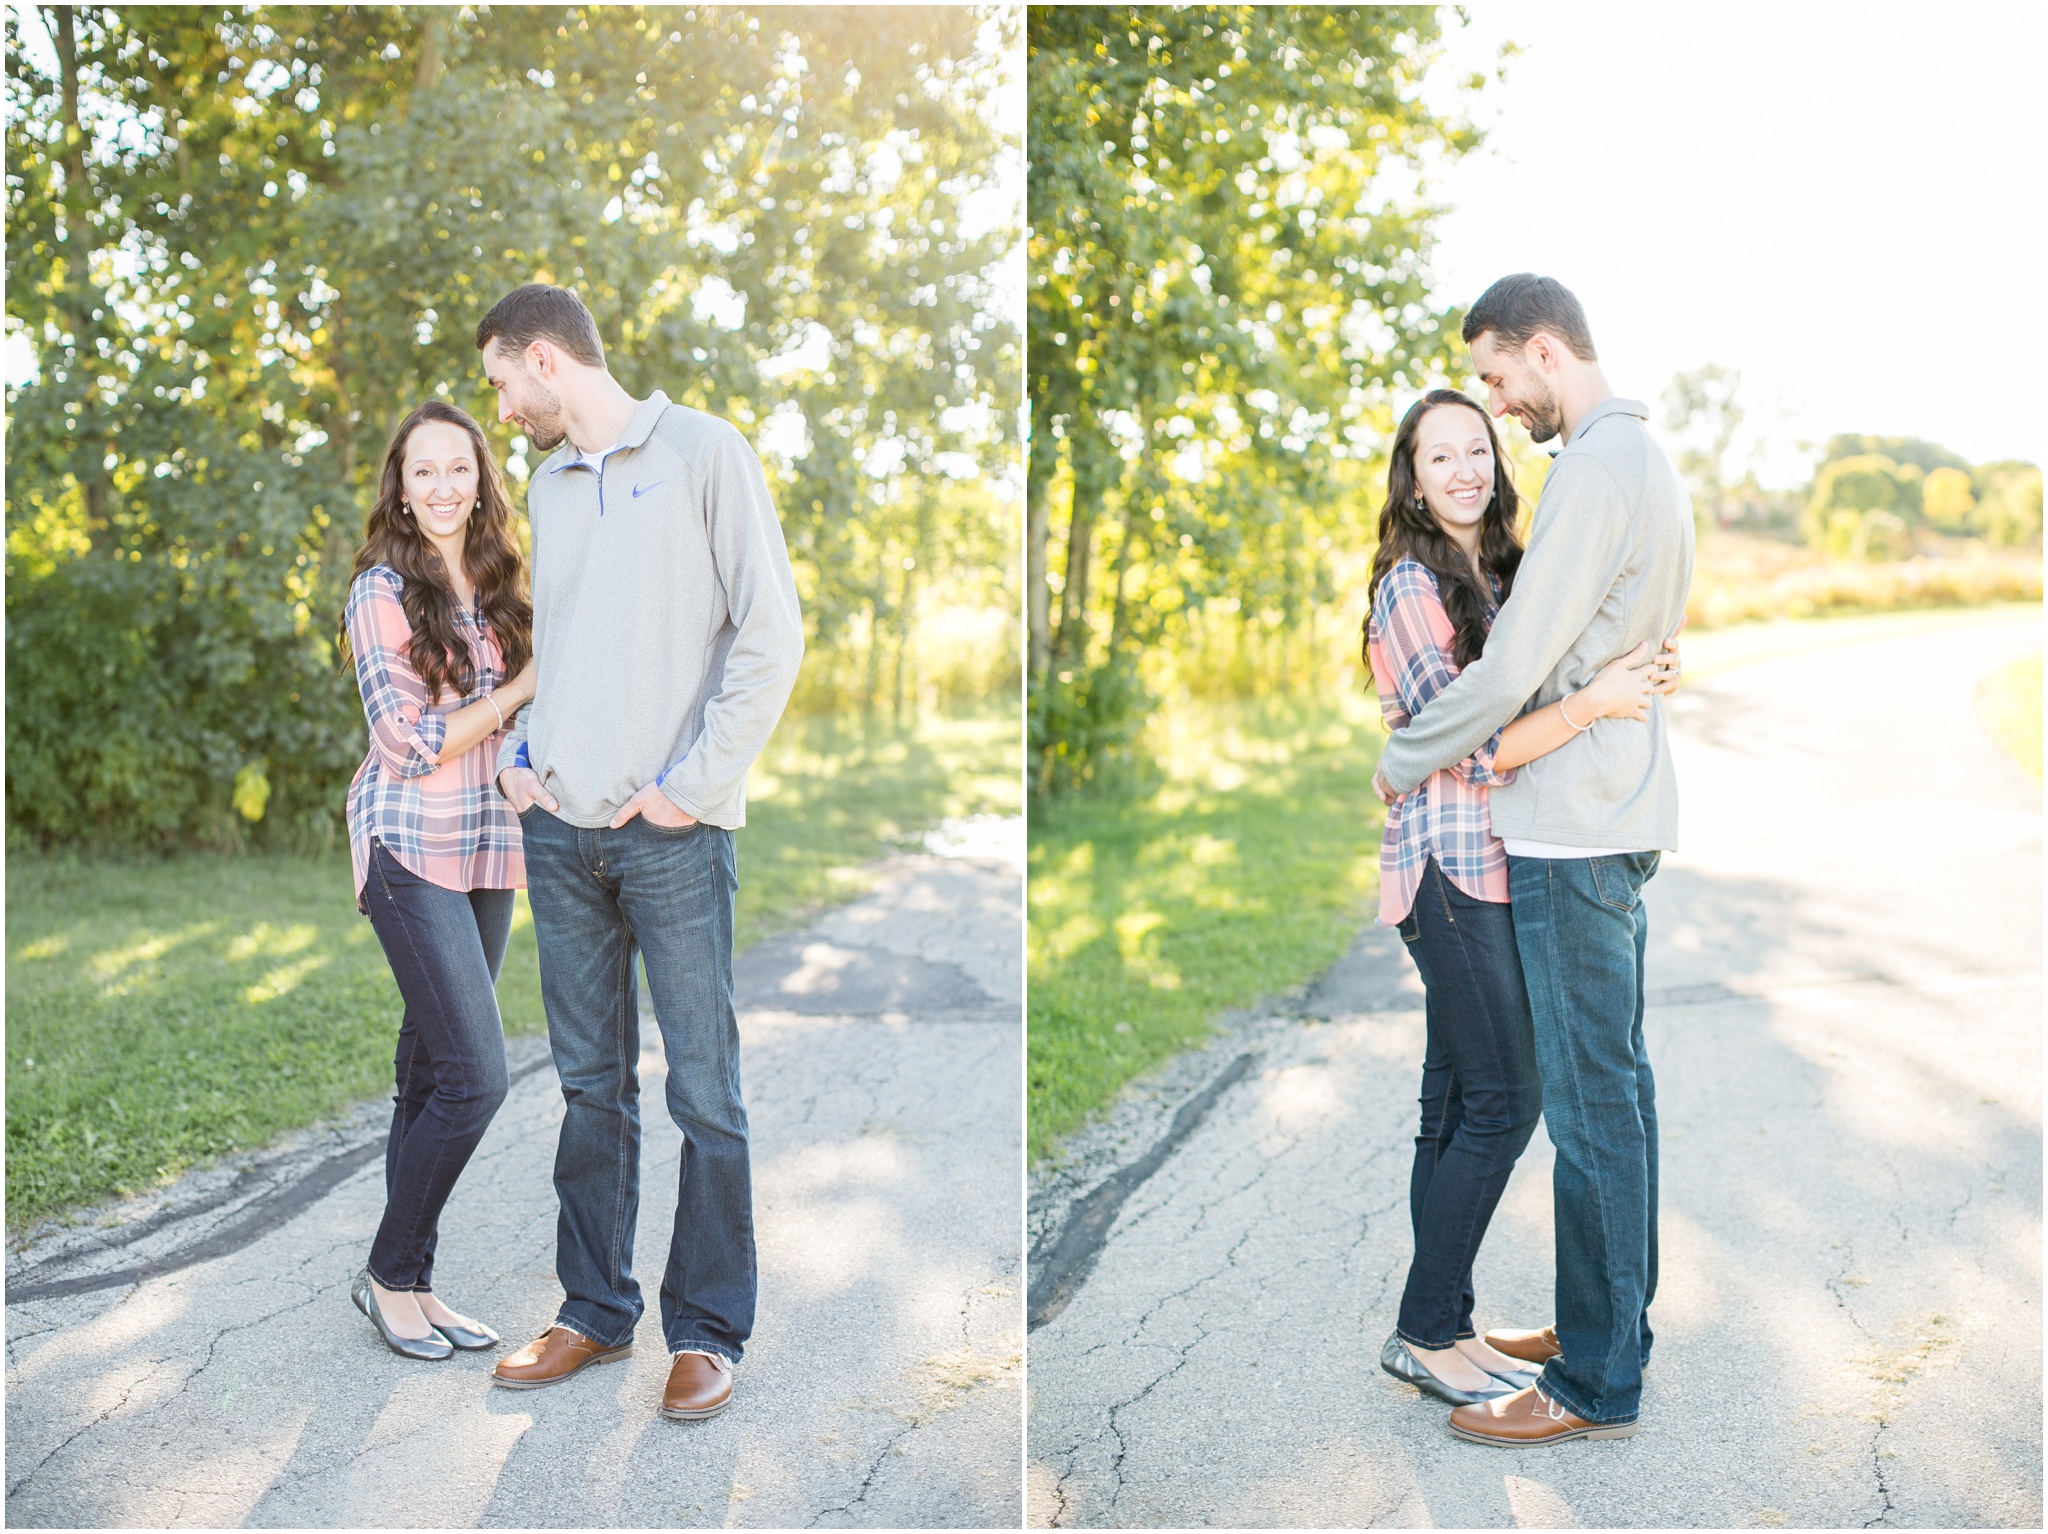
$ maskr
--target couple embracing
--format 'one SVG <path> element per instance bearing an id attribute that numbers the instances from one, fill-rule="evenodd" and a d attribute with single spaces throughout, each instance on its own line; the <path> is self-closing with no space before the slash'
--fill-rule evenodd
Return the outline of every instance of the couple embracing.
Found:
<path id="1" fill-rule="evenodd" d="M 722 1411 L 754 1320 L 757 1284 L 748 1145 L 732 981 L 736 828 L 744 824 L 746 775 L 788 702 L 804 645 L 791 563 L 758 459 L 734 426 L 655 394 L 637 401 L 611 376 L 593 317 L 573 292 L 536 283 L 511 292 L 484 317 L 475 338 L 501 414 L 550 456 L 530 477 L 531 597 L 503 482 L 479 424 L 456 407 L 430 400 L 401 421 L 387 452 L 343 618 L 371 740 L 347 801 L 357 896 L 390 962 L 404 1003 L 386 1165 L 387 1205 L 352 1297 L 394 1353 L 426 1361 L 498 1345 L 497 1332 L 437 1296 L 434 1258 L 441 1211 L 509 1087 L 495 984 L 510 933 L 515 888 L 529 889 L 550 1043 L 565 1102 L 553 1176 L 559 1207 L 556 1268 L 564 1293 L 551 1326 L 495 1366 L 496 1384 L 536 1389 L 629 1353 L 645 1305 L 632 1271 L 640 1169 L 638 955 L 643 957 L 667 1060 L 666 1106 L 684 1136 L 674 1228 L 660 1291 L 661 1326 L 672 1363 L 661 1411 L 688 1420 Z"/>
<path id="2" fill-rule="evenodd" d="M 1636 402 L 1612 396 L 1577 299 L 1554 280 L 1521 274 L 1497 281 L 1467 314 L 1462 333 L 1495 414 L 1514 414 L 1539 444 L 1561 437 L 1524 550 L 1515 539 L 1516 495 L 1486 411 L 1457 391 L 1433 390 L 1410 410 L 1396 433 L 1373 573 L 1366 655 L 1391 733 L 1374 784 L 1389 807 L 1383 844 L 1380 922 L 1396 927 L 1426 986 L 1427 1046 L 1410 1202 L 1416 1249 L 1382 1367 L 1452 1406 L 1450 1431 L 1473 1442 L 1530 1447 L 1635 1433 L 1657 1276 L 1658 1147 L 1653 1078 L 1644 1043 L 1645 885 L 1677 838 L 1676 786 L 1659 695 L 1678 685 L 1677 645 L 1694 556 L 1690 501 Z M 1543 1328 L 1476 1333 L 1473 1258 L 1540 1110 L 1555 1148 L 1556 1320 Z"/>

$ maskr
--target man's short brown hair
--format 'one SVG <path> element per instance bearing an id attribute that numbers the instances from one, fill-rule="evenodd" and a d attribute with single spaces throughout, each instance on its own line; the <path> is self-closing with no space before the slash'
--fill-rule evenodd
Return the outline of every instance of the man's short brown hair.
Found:
<path id="1" fill-rule="evenodd" d="M 578 295 L 569 289 L 539 283 L 523 285 L 500 299 L 480 322 L 475 337 L 479 352 L 493 339 L 499 340 L 503 351 L 523 352 L 534 340 L 549 340 L 582 364 L 601 368 L 605 366 L 604 350 L 593 316 Z"/>
<path id="2" fill-rule="evenodd" d="M 1557 280 L 1522 272 L 1499 279 L 1486 290 L 1464 318 L 1461 335 L 1468 347 L 1481 334 L 1492 332 L 1499 346 L 1519 352 L 1539 330 L 1559 338 L 1581 361 L 1597 362 L 1597 355 L 1583 309 L 1576 297 Z"/>

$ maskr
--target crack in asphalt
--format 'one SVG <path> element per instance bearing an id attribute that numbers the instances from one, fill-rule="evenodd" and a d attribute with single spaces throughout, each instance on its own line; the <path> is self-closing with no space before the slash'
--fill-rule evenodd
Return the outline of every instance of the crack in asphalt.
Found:
<path id="1" fill-rule="evenodd" d="M 1110 1488 L 1105 1514 L 1113 1512 L 1126 1487 L 1126 1463 L 1134 1449 L 1123 1418 L 1183 1369 L 1196 1349 L 1218 1334 L 1198 1318 L 1195 1336 L 1183 1343 L 1146 1340 L 1161 1312 L 1243 1266 L 1240 1259 L 1275 1214 L 1267 1200 L 1266 1218 L 1251 1219 L 1215 1265 L 1175 1290 L 1153 1297 L 1120 1335 L 1081 1350 L 1084 1358 L 1112 1349 L 1141 1348 L 1170 1355 L 1172 1360 L 1134 1393 L 1108 1406 L 1102 1430 L 1048 1456 L 1059 1471 L 1051 1491 L 1057 1503 L 1049 1522 L 1064 1528 L 1075 1504 L 1069 1491 L 1084 1451 L 1109 1439 L 1115 1443 L 1107 1466 Z M 1174 1245 L 1183 1247 L 1200 1235 L 1221 1208 L 1248 1195 L 1258 1197 L 1261 1185 L 1283 1169 L 1295 1170 L 1304 1146 L 1314 1143 L 1303 1131 L 1260 1145 L 1247 1144 L 1229 1158 L 1203 1186 L 1206 1195 L 1190 1200 L 1183 1188 L 1133 1215 L 1116 1229 L 1118 1241 L 1174 1210 L 1184 1225 L 1173 1233 Z M 1409 1138 L 1396 1132 L 1359 1157 L 1353 1147 L 1334 1145 L 1312 1160 L 1309 1170 L 1326 1163 L 1346 1186 L 1364 1186 L 1371 1168 L 1406 1147 Z M 1291 1272 L 1333 1261 L 1347 1269 L 1384 1217 L 1406 1207 L 1406 1198 L 1397 1196 L 1374 1208 L 1345 1217 L 1342 1223 L 1356 1226 L 1340 1253 L 1299 1256 L 1286 1269 Z M 1327 1068 L 1332 1062 L 1322 1057 L 1289 1063 L 1277 1070 Z M 1383 1298 L 1399 1258 L 1378 1274 L 1378 1293 Z M 1237 1177 L 1223 1181 L 1231 1161 L 1245 1168 Z"/>
<path id="2" fill-rule="evenodd" d="M 6 1500 L 11 1503 L 16 1495 L 27 1488 L 47 1465 L 86 1432 L 106 1421 L 122 1409 L 137 1389 L 156 1373 L 162 1361 L 152 1359 L 148 1370 L 124 1389 L 119 1399 L 99 1415 L 76 1430 L 46 1454 L 18 1481 L 9 1487 Z"/>
<path id="3" fill-rule="evenodd" d="M 914 1420 L 885 1439 L 875 1454 L 853 1497 L 839 1505 L 818 1509 L 804 1526 L 817 1529 L 827 1517 L 850 1515 L 853 1509 L 863 1504 L 873 1488 L 874 1482 L 890 1458 L 896 1456 L 901 1445 L 936 1420 L 939 1413 L 935 1412 L 921 1420 Z M 975 1299 L 982 1289 L 1004 1275 L 999 1272 L 968 1286 L 963 1292 L 958 1312 L 961 1318 L 963 1350 L 972 1352 L 971 1315 Z M 992 1380 L 981 1380 L 960 1388 L 962 1396 L 984 1387 Z M 949 1410 L 959 1402 L 950 1400 L 941 1410 Z"/>
<path id="4" fill-rule="evenodd" d="M 864 1476 L 854 1497 L 839 1506 L 821 1509 L 804 1525 L 808 1528 L 820 1527 L 824 1518 L 837 1515 L 844 1516 L 863 1503 L 871 1490 L 875 1479 L 898 1445 L 917 1431 L 921 1424 L 911 1423 L 887 1438 L 877 1453 Z"/>
<path id="5" fill-rule="evenodd" d="M 1873 1436 L 1871 1452 L 1872 1469 L 1882 1507 L 1878 1515 L 1862 1524 L 1865 1529 L 1885 1524 L 1894 1510 L 1891 1490 L 1887 1483 L 1882 1463 L 1881 1441 L 1884 1433 L 1889 1428 L 1889 1422 L 1881 1420 L 1877 1431 Z"/>
<path id="6" fill-rule="evenodd" d="M 1028 1289 L 1027 1329 L 1036 1330 L 1058 1315 L 1086 1282 L 1126 1200 L 1164 1164 L 1232 1087 L 1245 1077 L 1257 1057 L 1251 1051 L 1240 1055 L 1177 1111 L 1168 1130 L 1142 1158 L 1112 1174 L 1074 1205 L 1056 1240 L 1031 1259 L 1031 1267 L 1037 1270 Z"/>

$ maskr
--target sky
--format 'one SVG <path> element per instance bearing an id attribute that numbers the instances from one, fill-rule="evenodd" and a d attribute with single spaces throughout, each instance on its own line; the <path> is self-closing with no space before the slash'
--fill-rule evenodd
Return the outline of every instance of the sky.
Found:
<path id="1" fill-rule="evenodd" d="M 1438 172 L 1431 194 L 1452 204 L 1433 264 L 1440 299 L 1469 303 L 1498 275 L 1530 270 L 1562 280 L 1584 304 L 1606 376 L 1618 394 L 1657 403 L 1674 373 L 1714 362 L 1738 370 L 1753 429 L 1736 446 L 1768 486 L 1803 484 L 1813 457 L 1797 447 L 1842 432 L 1928 437 L 1976 463 L 2005 457 L 2042 461 L 2044 404 L 2044 76 L 2048 7 L 1711 5 L 1555 6 L 1471 5 L 1468 28 L 1443 9 L 1448 50 L 1427 94 L 1444 102 L 1452 78 L 1492 67 L 1504 40 L 1523 47 L 1473 109 L 1487 146 Z"/>

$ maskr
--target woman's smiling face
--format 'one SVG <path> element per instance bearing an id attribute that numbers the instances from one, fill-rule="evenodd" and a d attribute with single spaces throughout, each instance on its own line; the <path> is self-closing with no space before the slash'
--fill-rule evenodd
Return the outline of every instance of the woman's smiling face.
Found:
<path id="1" fill-rule="evenodd" d="M 464 527 L 478 498 L 478 467 L 471 438 L 461 428 L 444 422 L 426 421 L 413 428 L 406 444 L 403 483 L 405 498 L 423 532 L 437 539 L 450 538 Z"/>
<path id="2" fill-rule="evenodd" d="M 1432 407 L 1419 422 L 1415 438 L 1414 467 L 1416 483 L 1430 512 L 1454 539 L 1476 527 L 1493 497 L 1496 466 L 1486 421 L 1473 408 L 1450 404 Z"/>

